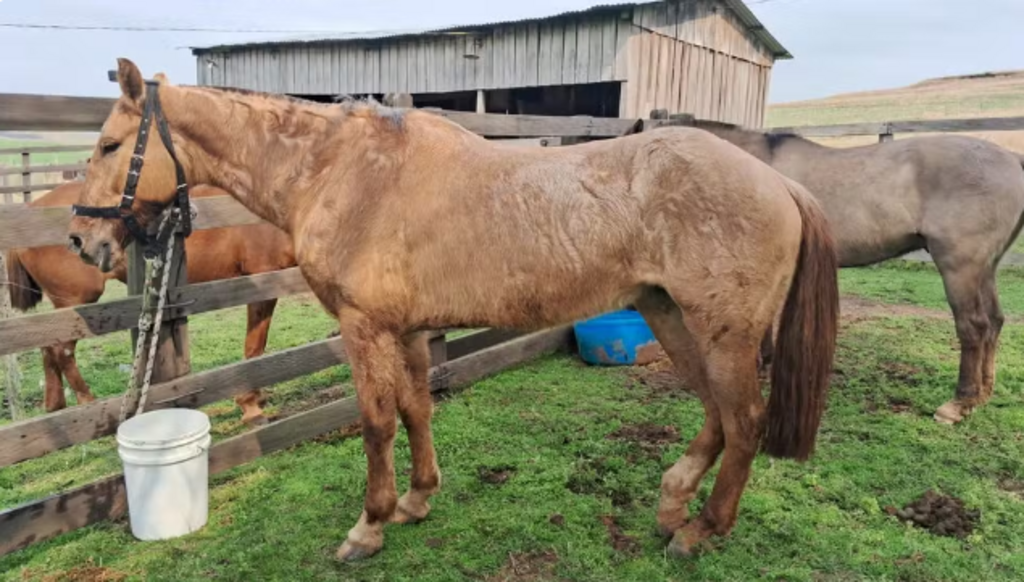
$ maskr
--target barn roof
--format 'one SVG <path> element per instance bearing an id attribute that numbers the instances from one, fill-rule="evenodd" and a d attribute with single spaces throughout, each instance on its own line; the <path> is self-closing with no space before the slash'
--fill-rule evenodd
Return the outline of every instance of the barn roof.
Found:
<path id="1" fill-rule="evenodd" d="M 201 47 L 191 47 L 193 54 L 261 47 L 313 44 L 333 44 L 379 40 L 397 40 L 421 36 L 436 36 L 465 34 L 507 25 L 526 24 L 575 16 L 617 12 L 642 6 L 651 2 L 635 2 L 629 3 L 597 5 L 587 9 L 563 12 L 555 15 L 468 25 L 463 25 L 437 29 L 426 29 L 361 32 L 319 33 L 252 41 L 241 43 L 212 45 Z M 764 26 L 742 0 L 721 0 L 739 19 L 758 40 L 763 43 L 776 59 L 789 59 L 793 56 Z"/>

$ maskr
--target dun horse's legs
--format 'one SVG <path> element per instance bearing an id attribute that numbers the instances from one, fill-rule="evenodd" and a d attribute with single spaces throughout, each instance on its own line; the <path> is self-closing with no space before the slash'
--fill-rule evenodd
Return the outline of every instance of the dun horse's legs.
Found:
<path id="1" fill-rule="evenodd" d="M 244 354 L 245 359 L 261 356 L 265 350 L 272 318 L 278 299 L 269 300 L 250 304 L 247 307 L 248 320 Z M 264 399 L 261 389 L 255 389 L 235 397 L 235 402 L 241 409 L 243 413 L 242 421 L 254 426 L 267 423 L 261 407 Z"/>
<path id="2" fill-rule="evenodd" d="M 66 399 L 64 393 L 60 365 L 55 352 L 60 349 L 59 346 L 48 346 L 41 349 L 45 382 L 44 399 L 44 407 L 47 412 L 52 412 L 66 408 Z"/>
<path id="3" fill-rule="evenodd" d="M 942 276 L 947 298 L 952 309 L 960 345 L 961 357 L 958 384 L 954 399 L 941 406 L 935 413 L 936 421 L 952 424 L 960 421 L 976 407 L 987 400 L 984 387 L 984 373 L 988 352 L 987 348 L 992 345 L 993 368 L 994 372 L 994 347 L 998 332 L 994 327 L 990 312 L 992 300 L 984 290 L 986 286 L 984 281 L 991 276 L 990 269 L 970 263 L 955 262 L 940 254 L 934 258 Z"/>
<path id="4" fill-rule="evenodd" d="M 984 402 L 991 398 L 994 391 L 996 368 L 996 355 L 998 350 L 999 338 L 1005 319 L 999 303 L 994 268 L 982 282 L 982 299 L 988 310 L 990 326 L 989 334 L 984 345 L 984 358 L 982 372 L 982 401 Z"/>
<path id="5" fill-rule="evenodd" d="M 75 354 L 77 341 L 68 341 L 53 347 L 56 352 L 56 359 L 65 378 L 76 395 L 77 403 L 80 405 L 92 402 L 95 400 L 88 385 L 82 376 L 78 368 Z"/>
<path id="6" fill-rule="evenodd" d="M 637 306 L 663 348 L 669 356 L 677 372 L 684 380 L 686 387 L 696 393 L 701 399 L 705 409 L 705 420 L 702 430 L 690 444 L 685 454 L 662 475 L 661 496 L 657 518 L 659 529 L 664 536 L 669 537 L 688 523 L 688 504 L 694 499 L 701 480 L 716 461 L 724 445 L 724 437 L 717 407 L 708 390 L 703 360 L 696 342 L 684 323 L 682 311 L 667 295 L 659 291 L 650 291 L 637 301 Z"/>
<path id="7" fill-rule="evenodd" d="M 710 343 L 708 356 L 705 361 L 709 392 L 717 405 L 725 438 L 725 449 L 721 466 L 710 497 L 697 518 L 675 533 L 669 549 L 684 555 L 690 554 L 696 545 L 712 535 L 724 535 L 730 532 L 736 521 L 739 502 L 749 476 L 753 460 L 756 455 L 766 421 L 765 407 L 758 385 L 756 363 L 759 338 L 744 333 L 727 331 Z"/>
<path id="8" fill-rule="evenodd" d="M 429 498 L 439 490 L 441 479 L 432 438 L 431 422 L 433 403 L 428 380 L 430 361 L 428 334 L 418 333 L 404 341 L 405 357 L 411 379 L 397 394 L 398 410 L 408 435 L 412 458 L 412 474 L 410 488 L 398 501 L 393 521 L 399 523 L 412 523 L 424 519 L 430 510 Z"/>
<path id="9" fill-rule="evenodd" d="M 349 359 L 361 414 L 364 451 L 367 457 L 367 483 L 363 512 L 358 522 L 348 533 L 347 541 L 338 549 L 337 558 L 344 560 L 354 560 L 374 554 L 383 547 L 383 527 L 394 515 L 397 499 L 393 454 L 393 447 L 396 430 L 396 411 L 397 395 L 409 389 L 409 375 L 405 358 L 405 347 L 399 337 L 353 309 L 345 308 L 339 316 L 341 332 Z"/>

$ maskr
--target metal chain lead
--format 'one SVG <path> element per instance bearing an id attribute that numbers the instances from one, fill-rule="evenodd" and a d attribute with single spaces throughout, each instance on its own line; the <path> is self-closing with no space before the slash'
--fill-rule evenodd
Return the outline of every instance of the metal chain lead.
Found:
<path id="1" fill-rule="evenodd" d="M 136 393 L 140 393 L 135 415 L 143 412 L 148 395 L 163 316 L 163 312 L 169 287 L 171 267 L 174 249 L 174 236 L 168 236 L 163 260 L 158 256 L 153 259 L 146 259 L 145 278 L 142 294 L 143 306 L 139 321 L 139 330 L 131 378 L 128 388 L 123 396 L 119 418 L 119 425 L 127 420 L 129 400 L 134 400 Z M 158 236 L 166 233 L 166 228 L 176 228 L 180 212 L 176 207 L 165 215 L 158 229 Z M 146 334 L 150 333 L 150 348 L 148 353 L 142 385 L 140 390 L 138 380 Z M 152 305 L 152 284 L 154 271 L 160 269 L 161 281 L 155 310 L 146 309 Z"/>

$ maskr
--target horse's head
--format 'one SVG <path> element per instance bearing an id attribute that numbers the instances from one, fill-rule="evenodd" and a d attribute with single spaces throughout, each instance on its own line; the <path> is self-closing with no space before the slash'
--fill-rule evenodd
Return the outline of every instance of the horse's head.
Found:
<path id="1" fill-rule="evenodd" d="M 188 225 L 187 188 L 183 188 L 185 171 L 166 144 L 172 140 L 168 130 L 159 131 L 158 121 L 164 118 L 156 89 L 169 85 L 166 78 L 160 73 L 153 82 L 145 82 L 137 66 L 128 59 L 118 59 L 117 79 L 122 93 L 104 124 L 98 141 L 89 161 L 85 180 L 69 228 L 69 248 L 85 261 L 107 272 L 123 259 L 124 248 L 133 238 L 137 241 L 148 241 L 159 213 L 173 203 L 184 201 L 184 219 Z"/>

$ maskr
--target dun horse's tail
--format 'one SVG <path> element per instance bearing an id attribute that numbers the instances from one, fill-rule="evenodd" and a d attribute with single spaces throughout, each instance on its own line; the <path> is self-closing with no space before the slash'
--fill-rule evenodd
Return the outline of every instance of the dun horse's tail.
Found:
<path id="1" fill-rule="evenodd" d="M 42 299 L 42 292 L 38 283 L 25 268 L 16 250 L 9 250 L 6 257 L 6 266 L 8 278 L 8 285 L 11 302 L 14 308 L 22 311 L 26 311 L 36 306 Z"/>
<path id="2" fill-rule="evenodd" d="M 802 218 L 803 230 L 799 256 L 790 290 L 783 309 L 772 367 L 771 390 L 768 406 L 768 421 L 763 446 L 766 453 L 775 457 L 805 460 L 813 453 L 818 429 L 824 410 L 834 357 L 839 314 L 838 257 L 826 217 L 814 199 L 802 189 L 790 188 Z"/>

